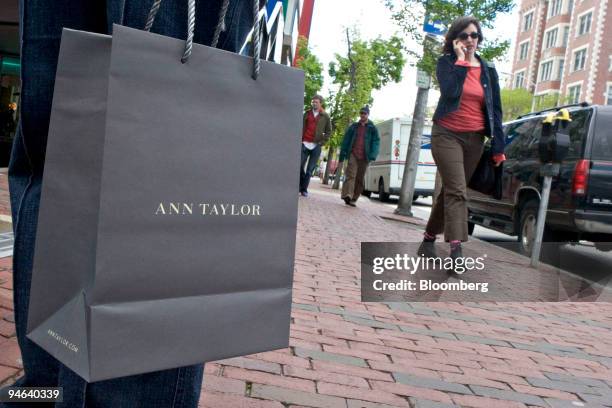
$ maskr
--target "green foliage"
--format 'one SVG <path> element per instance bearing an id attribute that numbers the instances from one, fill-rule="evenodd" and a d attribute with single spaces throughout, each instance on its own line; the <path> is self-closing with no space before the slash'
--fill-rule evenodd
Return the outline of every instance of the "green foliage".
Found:
<path id="1" fill-rule="evenodd" d="M 510 12 L 514 6 L 514 0 L 460 0 L 456 1 L 442 0 L 382 0 L 391 13 L 392 18 L 408 36 L 421 44 L 425 41 L 422 29 L 424 18 L 423 12 L 426 6 L 431 21 L 440 21 L 449 26 L 456 18 L 464 16 L 474 16 L 479 20 L 483 28 L 493 28 L 493 24 L 498 14 Z M 426 42 L 423 50 L 407 50 L 408 54 L 418 61 L 417 66 L 431 75 L 435 73 L 436 62 L 442 50 L 442 44 L 434 40 Z M 509 41 L 496 39 L 486 39 L 479 47 L 479 54 L 488 60 L 492 61 L 501 58 L 509 47 Z"/>
<path id="2" fill-rule="evenodd" d="M 320 91 L 323 85 L 324 80 L 323 75 L 323 65 L 308 47 L 308 42 L 306 38 L 302 36 L 298 40 L 298 57 L 296 62 L 296 66 L 304 71 L 305 79 L 304 110 L 309 109 L 312 97 Z"/>
<path id="3" fill-rule="evenodd" d="M 330 143 L 331 148 L 338 147 L 347 127 L 357 116 L 360 108 L 367 104 L 372 104 L 372 91 L 381 88 L 388 83 L 401 81 L 402 71 L 405 63 L 401 39 L 394 36 L 387 40 L 379 38 L 369 41 L 361 40 L 356 32 L 350 33 L 347 29 L 347 41 L 348 49 L 346 55 L 335 54 L 335 61 L 330 63 L 328 73 L 337 88 L 330 96 L 330 103 L 329 112 L 332 120 L 333 134 Z"/>
<path id="4" fill-rule="evenodd" d="M 502 121 L 504 122 L 515 119 L 519 116 L 530 112 L 533 95 L 525 89 L 522 88 L 518 89 L 501 89 L 501 98 L 503 110 L 503 117 Z"/>
<path id="5" fill-rule="evenodd" d="M 535 105 L 535 111 L 543 110 L 562 105 L 569 104 L 570 99 L 569 96 L 563 97 L 562 98 L 558 92 L 552 92 L 545 95 L 536 96 Z"/>

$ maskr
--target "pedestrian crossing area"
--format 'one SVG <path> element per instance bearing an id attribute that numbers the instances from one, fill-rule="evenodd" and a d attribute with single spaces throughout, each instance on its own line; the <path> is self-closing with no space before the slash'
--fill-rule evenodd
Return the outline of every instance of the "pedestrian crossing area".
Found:
<path id="1" fill-rule="evenodd" d="M 13 253 L 13 245 L 14 241 L 12 232 L 8 232 L 4 233 L 0 233 L 0 258 L 10 257 Z"/>

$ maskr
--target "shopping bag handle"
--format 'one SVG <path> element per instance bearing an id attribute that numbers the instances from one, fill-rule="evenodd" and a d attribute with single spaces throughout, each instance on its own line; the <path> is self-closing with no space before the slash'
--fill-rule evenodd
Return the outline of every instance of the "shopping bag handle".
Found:
<path id="1" fill-rule="evenodd" d="M 259 0 L 252 0 L 253 8 L 253 29 L 252 33 L 253 53 L 253 65 L 252 78 L 256 80 L 259 74 L 260 66 L 261 41 L 260 36 Z M 187 62 L 192 52 L 195 23 L 195 0 L 188 0 L 188 30 L 184 54 L 181 59 L 182 64 Z M 216 26 L 211 46 L 216 48 L 218 43 L 219 38 L 221 31 L 225 29 L 224 25 L 226 13 L 229 5 L 229 0 L 223 0 L 219 15 L 217 26 Z M 147 19 L 144 30 L 150 31 L 160 6 L 162 0 L 154 0 Z"/>

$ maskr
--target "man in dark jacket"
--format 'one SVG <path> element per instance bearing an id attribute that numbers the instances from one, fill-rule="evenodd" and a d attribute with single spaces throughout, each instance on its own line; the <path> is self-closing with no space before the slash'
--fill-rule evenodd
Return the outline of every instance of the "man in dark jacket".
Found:
<path id="1" fill-rule="evenodd" d="M 374 124 L 368 119 L 369 115 L 369 108 L 366 104 L 360 111 L 360 120 L 349 126 L 344 136 L 341 147 L 340 160 L 341 162 L 348 158 L 348 162 L 346 171 L 346 175 L 342 190 L 341 197 L 347 205 L 355 207 L 358 199 L 364 188 L 364 175 L 370 161 L 375 161 L 379 151 L 380 138 L 378 130 Z"/>
<path id="2" fill-rule="evenodd" d="M 302 136 L 300 175 L 300 182 L 299 191 L 302 196 L 308 197 L 308 186 L 314 169 L 320 156 L 322 145 L 330 138 L 332 130 L 330 116 L 322 109 L 323 99 L 320 95 L 316 95 L 312 98 L 311 105 L 311 109 L 305 112 L 303 125 Z"/>

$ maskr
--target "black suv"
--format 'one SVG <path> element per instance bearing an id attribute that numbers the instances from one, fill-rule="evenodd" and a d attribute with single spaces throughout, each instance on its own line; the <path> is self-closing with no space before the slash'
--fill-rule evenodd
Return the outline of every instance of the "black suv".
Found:
<path id="1" fill-rule="evenodd" d="M 607 251 L 612 249 L 612 106 L 582 104 L 566 106 L 572 120 L 569 125 L 570 142 L 569 151 L 561 166 L 560 175 L 553 177 L 543 241 L 561 243 L 583 240 L 592 241 L 598 249 Z M 530 256 L 535 234 L 537 216 L 543 181 L 540 171 L 538 147 L 542 129 L 542 122 L 546 115 L 560 108 L 523 115 L 516 120 L 504 124 L 506 139 L 505 153 L 507 160 L 503 166 L 503 195 L 500 201 L 470 190 L 468 205 L 470 234 L 475 223 L 510 235 L 517 235 L 521 252 Z"/>

